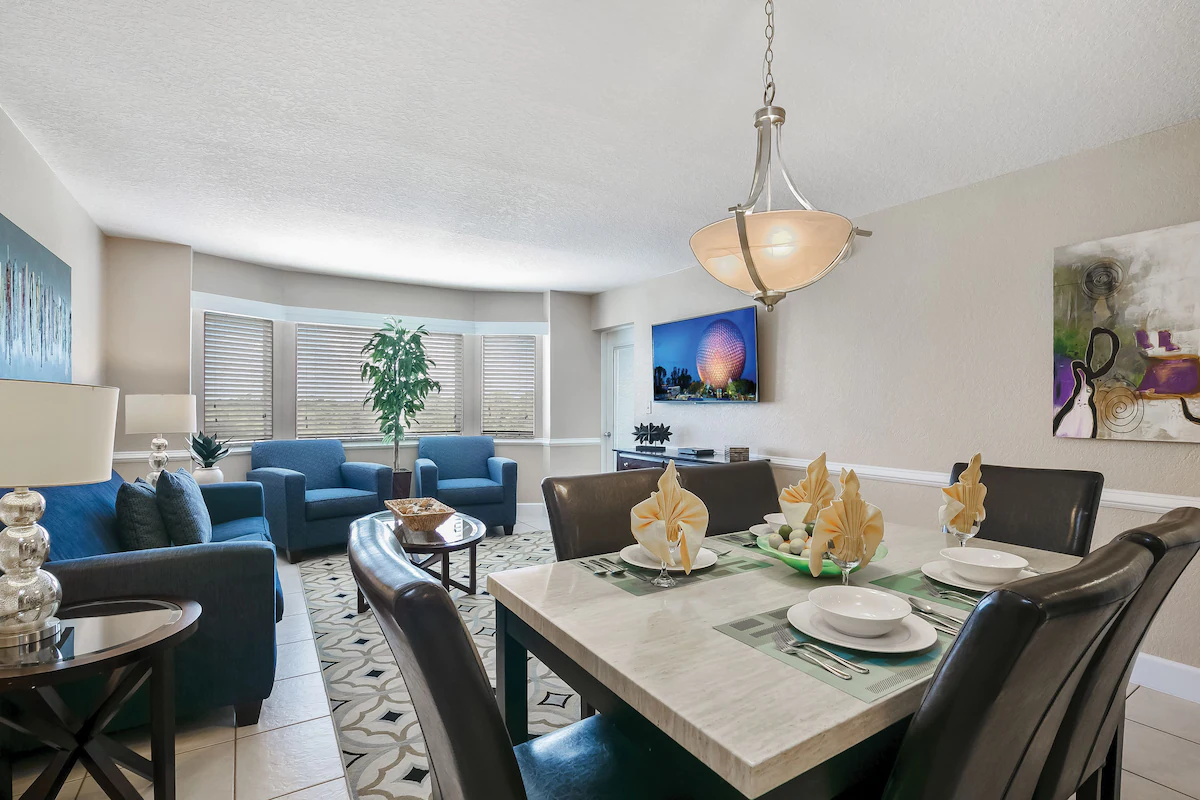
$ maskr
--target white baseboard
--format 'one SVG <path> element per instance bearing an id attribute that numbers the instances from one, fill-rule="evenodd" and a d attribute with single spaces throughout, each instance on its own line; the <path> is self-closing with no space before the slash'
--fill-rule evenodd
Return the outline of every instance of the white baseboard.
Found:
<path id="1" fill-rule="evenodd" d="M 1200 703 L 1200 668 L 1144 653 L 1140 653 L 1136 660 L 1131 681 L 1136 684 L 1195 703 Z"/>

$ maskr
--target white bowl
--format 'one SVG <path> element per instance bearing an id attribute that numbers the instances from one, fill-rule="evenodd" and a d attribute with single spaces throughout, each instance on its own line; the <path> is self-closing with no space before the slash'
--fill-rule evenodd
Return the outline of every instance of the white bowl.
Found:
<path id="1" fill-rule="evenodd" d="M 821 613 L 824 620 L 836 630 L 847 635 L 864 638 L 872 638 L 885 635 L 899 627 L 912 610 L 908 603 L 891 594 L 878 590 L 855 586 L 827 586 L 812 590 L 807 598 Z"/>
<path id="2" fill-rule="evenodd" d="M 1022 557 L 1002 551 L 971 547 L 952 547 L 940 550 L 940 555 L 949 562 L 951 570 L 966 579 L 984 584 L 999 585 L 1016 579 L 1028 565 L 1028 561 Z"/>
<path id="3" fill-rule="evenodd" d="M 777 533 L 782 526 L 787 524 L 785 516 L 781 513 L 772 513 L 764 515 L 764 520 L 771 529 L 771 531 Z"/>

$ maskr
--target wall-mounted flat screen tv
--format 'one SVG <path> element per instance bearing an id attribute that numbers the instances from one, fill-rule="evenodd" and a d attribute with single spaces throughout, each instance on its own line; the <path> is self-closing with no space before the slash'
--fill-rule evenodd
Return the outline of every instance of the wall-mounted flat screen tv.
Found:
<path id="1" fill-rule="evenodd" d="M 758 398 L 758 378 L 756 316 L 755 306 L 652 326 L 654 377 L 654 400 L 664 402 L 756 402 Z"/>

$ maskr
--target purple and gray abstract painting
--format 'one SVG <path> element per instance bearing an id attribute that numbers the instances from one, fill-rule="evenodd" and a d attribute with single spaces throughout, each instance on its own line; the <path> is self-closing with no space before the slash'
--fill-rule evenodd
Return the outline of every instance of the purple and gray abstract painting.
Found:
<path id="1" fill-rule="evenodd" d="M 1054 353 L 1053 434 L 1062 437 L 1200 442 L 1200 222 L 1196 222 L 1057 248 L 1054 267 Z"/>

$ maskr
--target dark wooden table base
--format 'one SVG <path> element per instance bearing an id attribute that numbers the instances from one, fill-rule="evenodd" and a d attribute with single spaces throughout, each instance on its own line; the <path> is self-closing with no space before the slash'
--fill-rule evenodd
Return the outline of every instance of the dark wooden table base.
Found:
<path id="1" fill-rule="evenodd" d="M 172 800 L 176 797 L 174 777 L 174 749 L 175 709 L 173 652 L 168 648 L 150 657 L 117 669 L 109 675 L 92 712 L 81 720 L 66 705 L 53 686 L 10 692 L 0 702 L 0 724 L 36 739 L 56 750 L 49 764 L 22 796 L 22 800 L 49 800 L 56 797 L 76 763 L 80 761 L 108 797 L 120 800 L 140 800 L 141 796 L 118 767 L 122 767 L 154 783 L 154 800 Z M 103 731 L 129 699 L 148 679 L 152 709 L 151 760 L 104 735 Z M 0 787 L 0 799 L 12 800 L 11 766 L 4 753 L 0 767 L 0 777 L 8 778 Z"/>
<path id="2" fill-rule="evenodd" d="M 465 585 L 449 577 L 450 573 L 450 553 L 458 551 L 439 550 L 422 560 L 417 559 L 412 552 L 407 552 L 414 565 L 424 570 L 439 580 L 447 591 L 452 587 L 460 589 L 470 595 L 475 595 L 477 591 L 477 542 L 466 548 L 469 553 L 469 583 Z M 360 588 L 357 592 L 357 607 L 358 613 L 365 613 L 370 609 Z M 439 559 L 441 560 L 441 569 L 440 573 L 429 566 Z"/>

